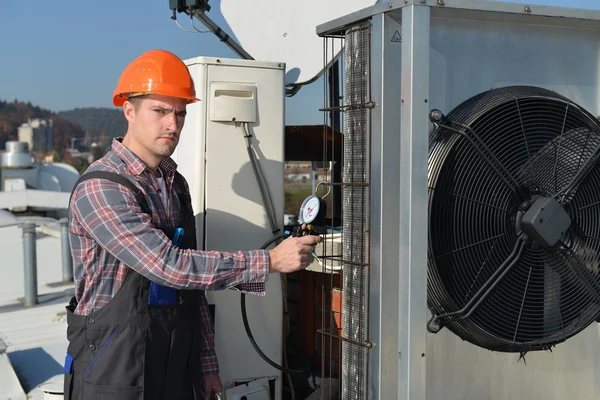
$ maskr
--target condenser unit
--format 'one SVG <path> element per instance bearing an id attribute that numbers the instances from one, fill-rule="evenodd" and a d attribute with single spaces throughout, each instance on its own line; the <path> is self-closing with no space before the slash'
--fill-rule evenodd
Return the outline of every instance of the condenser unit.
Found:
<path id="1" fill-rule="evenodd" d="M 383 2 L 318 26 L 317 33 L 324 38 L 324 54 L 339 55 L 343 68 L 343 105 L 324 110 L 343 113 L 344 153 L 343 168 L 343 251 L 341 399 L 599 399 L 600 332 L 596 321 L 600 315 L 600 124 L 597 118 L 600 112 L 600 12 L 479 0 L 406 0 Z"/>

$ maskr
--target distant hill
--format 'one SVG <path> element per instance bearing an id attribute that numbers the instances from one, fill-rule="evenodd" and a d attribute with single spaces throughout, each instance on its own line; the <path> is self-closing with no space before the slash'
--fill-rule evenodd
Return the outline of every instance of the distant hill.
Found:
<path id="1" fill-rule="evenodd" d="M 84 129 L 89 137 L 97 139 L 100 138 L 112 138 L 124 135 L 128 126 L 125 118 L 121 109 L 99 108 L 77 108 L 72 110 L 57 112 L 58 115 L 78 124 Z"/>
<path id="2" fill-rule="evenodd" d="M 28 122 L 28 120 L 37 118 L 44 119 L 52 119 L 53 123 L 53 134 L 54 146 L 63 149 L 69 146 L 71 137 L 82 138 L 84 135 L 84 130 L 80 125 L 49 110 L 38 107 L 33 105 L 29 102 L 26 103 L 15 100 L 11 102 L 0 100 L 0 150 L 4 150 L 5 142 L 18 139 L 18 129 L 21 124 Z"/>

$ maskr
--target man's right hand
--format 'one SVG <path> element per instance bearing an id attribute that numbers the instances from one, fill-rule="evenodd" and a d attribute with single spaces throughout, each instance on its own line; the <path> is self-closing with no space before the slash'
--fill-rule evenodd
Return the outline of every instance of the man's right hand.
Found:
<path id="1" fill-rule="evenodd" d="M 299 237 L 289 237 L 273 249 L 269 250 L 270 262 L 270 272 L 291 273 L 308 267 L 313 259 L 314 245 L 322 241 L 321 236 L 310 235 Z"/>

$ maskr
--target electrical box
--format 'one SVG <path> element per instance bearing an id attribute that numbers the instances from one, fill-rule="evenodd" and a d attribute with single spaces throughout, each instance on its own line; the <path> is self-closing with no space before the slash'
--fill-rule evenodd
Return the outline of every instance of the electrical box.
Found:
<path id="1" fill-rule="evenodd" d="M 256 85 L 245 85 L 222 82 L 212 82 L 210 89 L 210 118 L 212 121 L 229 122 L 256 122 Z"/>
<path id="2" fill-rule="evenodd" d="M 204 10 L 209 12 L 211 7 L 208 5 L 208 0 L 169 0 L 169 8 L 172 10 L 183 11 L 187 7 Z"/>
<path id="3" fill-rule="evenodd" d="M 249 133 L 275 209 L 275 217 L 279 228 L 283 230 L 284 192 L 284 113 L 285 91 L 284 79 L 285 67 L 284 63 L 272 63 L 247 60 L 199 57 L 185 60 L 195 84 L 196 96 L 202 100 L 187 106 L 187 116 L 178 147 L 173 155 L 179 170 L 189 183 L 193 208 L 195 213 L 199 249 L 223 251 L 255 250 L 273 236 L 247 150 L 245 128 Z M 224 390 L 237 384 L 263 378 L 273 381 L 276 400 L 281 398 L 281 372 L 265 362 L 252 347 L 244 328 L 240 307 L 240 293 L 234 290 L 207 292 L 208 302 L 214 306 L 215 343 Z M 246 295 L 246 302 L 248 320 L 253 336 L 261 350 L 272 360 L 280 365 L 283 361 L 282 344 L 283 311 L 282 306 L 282 287 L 279 274 L 270 274 L 265 297 Z"/>

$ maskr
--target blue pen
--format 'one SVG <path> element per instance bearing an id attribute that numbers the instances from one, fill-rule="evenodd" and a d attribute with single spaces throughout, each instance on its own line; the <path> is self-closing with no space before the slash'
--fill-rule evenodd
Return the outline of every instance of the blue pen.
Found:
<path id="1" fill-rule="evenodd" d="M 179 227 L 177 228 L 176 229 L 173 238 L 173 244 L 176 244 L 174 245 L 179 246 L 182 240 L 185 233 L 185 232 L 184 228 Z"/>
<path id="2" fill-rule="evenodd" d="M 152 281 L 150 284 L 148 299 L 148 304 L 155 305 L 172 305 L 177 303 L 177 290 L 173 288 L 161 285 L 157 283 Z M 172 241 L 174 245 L 179 246 L 183 239 L 185 231 L 184 228 L 179 227 L 175 230 Z"/>

